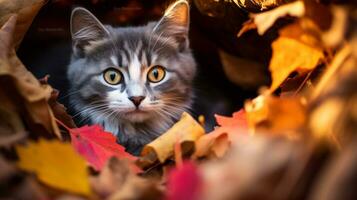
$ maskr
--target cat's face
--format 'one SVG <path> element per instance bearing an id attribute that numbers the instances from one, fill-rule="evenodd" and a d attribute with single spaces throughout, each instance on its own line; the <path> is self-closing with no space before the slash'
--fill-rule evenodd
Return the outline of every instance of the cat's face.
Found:
<path id="1" fill-rule="evenodd" d="M 117 28 L 102 25 L 90 12 L 82 8 L 75 9 L 72 14 L 71 27 L 73 42 L 73 57 L 67 73 L 72 86 L 72 91 L 76 94 L 71 96 L 71 102 L 82 116 L 89 117 L 95 121 L 106 123 L 112 123 L 111 121 L 120 120 L 135 123 L 141 123 L 156 119 L 166 123 L 177 117 L 191 105 L 191 84 L 195 71 L 195 63 L 190 51 L 188 43 L 188 31 L 189 17 L 188 6 L 185 1 L 180 1 L 168 9 L 162 19 L 157 22 L 139 27 Z"/>

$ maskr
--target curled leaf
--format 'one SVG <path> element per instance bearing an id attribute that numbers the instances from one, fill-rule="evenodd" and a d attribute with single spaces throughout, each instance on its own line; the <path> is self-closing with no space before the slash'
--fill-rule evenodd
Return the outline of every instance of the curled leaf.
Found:
<path id="1" fill-rule="evenodd" d="M 174 155 L 174 147 L 177 140 L 181 145 L 182 153 L 184 154 L 190 151 L 192 151 L 196 140 L 203 135 L 205 132 L 202 126 L 187 113 L 183 113 L 181 119 L 171 128 L 165 133 L 152 142 L 146 145 L 143 149 L 141 156 L 142 156 L 138 162 L 141 167 L 145 168 L 151 165 L 157 161 L 161 163 L 165 162 L 166 160 Z"/>

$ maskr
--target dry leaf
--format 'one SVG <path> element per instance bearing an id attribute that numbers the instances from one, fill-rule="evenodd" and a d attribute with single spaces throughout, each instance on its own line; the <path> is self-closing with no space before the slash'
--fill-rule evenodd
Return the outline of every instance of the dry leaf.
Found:
<path id="1" fill-rule="evenodd" d="M 91 191 L 89 183 L 89 179 L 86 164 L 83 158 L 80 157 L 69 143 L 62 143 L 56 140 L 51 141 L 42 139 L 37 142 L 30 141 L 27 146 L 22 146 L 20 145 L 16 146 L 16 151 L 19 157 L 19 160 L 17 166 L 22 169 L 29 172 L 34 172 L 42 182 L 52 187 L 74 193 L 91 196 Z"/>
<path id="2" fill-rule="evenodd" d="M 12 38 L 16 21 L 16 16 L 12 16 L 7 23 L 6 22 L 0 31 L 0 75 L 0 90 L 2 94 L 0 96 L 7 99 L 7 104 L 11 104 L 17 109 L 12 111 L 19 114 L 25 121 L 26 127 L 30 130 L 32 134 L 40 134 L 47 135 L 44 133 L 52 133 L 60 137 L 61 137 L 60 133 L 52 112 L 47 102 L 51 95 L 52 89 L 49 85 L 41 85 L 39 81 L 26 69 L 17 57 L 12 45 Z M 48 137 L 52 135 L 47 134 Z"/>
<path id="3" fill-rule="evenodd" d="M 233 0 L 238 6 L 252 12 L 256 12 L 279 6 L 286 2 L 288 0 Z"/>
<path id="4" fill-rule="evenodd" d="M 127 199 L 140 200 L 155 200 L 162 199 L 163 197 L 163 191 L 162 189 L 157 182 L 149 179 L 145 179 L 141 177 L 137 176 L 133 176 L 133 177 L 126 180 L 125 184 L 110 196 L 109 196 L 108 200 L 123 200 Z"/>
<path id="5" fill-rule="evenodd" d="M 192 151 L 196 140 L 203 135 L 205 132 L 202 126 L 187 113 L 183 113 L 181 119 L 175 124 L 165 133 L 152 142 L 148 144 L 144 147 L 142 152 L 141 157 L 138 162 L 141 167 L 145 168 L 151 165 L 157 161 L 157 160 L 161 163 L 165 162 L 169 158 L 171 158 L 174 154 L 174 146 L 176 141 L 180 142 L 183 154 L 187 153 L 188 151 Z"/>
<path id="6" fill-rule="evenodd" d="M 48 101 L 49 104 L 54 114 L 54 116 L 68 127 L 71 128 L 77 128 L 71 116 L 67 113 L 67 109 L 64 105 L 59 103 L 57 100 L 59 95 L 59 91 L 55 89 L 54 88 Z M 49 75 L 46 75 L 46 76 L 40 79 L 39 80 L 42 85 L 47 85 L 48 83 Z"/>
<path id="7" fill-rule="evenodd" d="M 280 6 L 272 10 L 257 14 L 252 14 L 251 18 L 252 18 L 255 25 L 259 34 L 259 35 L 263 35 L 279 18 L 287 16 L 287 15 L 297 17 L 302 17 L 305 13 L 304 1 L 296 1 L 294 2 Z M 250 23 L 248 23 L 244 25 L 242 29 L 244 29 L 251 30 L 244 27 L 246 26 L 250 26 L 250 27 L 254 26 Z"/>
<path id="8" fill-rule="evenodd" d="M 98 194 L 103 198 L 107 197 L 120 189 L 125 183 L 125 181 L 135 175 L 130 168 L 129 164 L 127 161 L 116 159 L 118 158 L 112 157 L 113 158 L 109 159 L 103 169 L 101 170 L 99 175 L 91 177 L 91 185 L 94 191 Z"/>
<path id="9" fill-rule="evenodd" d="M 45 4 L 46 0 L 25 0 L 27 1 L 21 0 L 0 0 L 0 26 L 1 26 L 6 23 L 6 22 L 10 17 L 12 15 L 16 13 L 18 17 L 14 33 L 13 35 L 14 41 L 13 43 L 15 48 L 18 48 L 24 36 L 31 24 L 34 18 L 42 6 Z"/>
<path id="10" fill-rule="evenodd" d="M 268 95 L 261 95 L 251 101 L 246 102 L 245 107 L 248 123 L 251 128 L 256 131 L 261 131 L 275 133 L 281 133 L 288 134 L 287 132 L 295 133 L 293 131 L 304 127 L 306 120 L 306 109 L 300 98 L 296 97 L 279 98 Z"/>
<path id="11" fill-rule="evenodd" d="M 241 109 L 240 111 L 233 113 L 233 118 L 216 115 L 216 120 L 220 127 L 218 127 L 213 131 L 201 137 L 196 142 L 196 150 L 193 156 L 195 158 L 205 157 L 214 158 L 219 158 L 224 156 L 230 146 L 231 141 L 239 134 L 248 134 L 248 126 L 246 116 L 244 109 Z"/>
<path id="12" fill-rule="evenodd" d="M 301 73 L 305 73 L 315 68 L 324 58 L 323 49 L 318 46 L 318 40 L 313 34 L 308 32 L 304 30 L 304 25 L 309 24 L 308 20 L 303 20 L 288 26 L 280 30 L 280 37 L 272 43 L 272 47 L 273 53 L 269 66 L 272 76 L 272 83 L 270 88 L 270 92 L 275 91 L 286 79 L 292 72 L 297 71 Z M 311 27 L 310 25 L 307 26 Z"/>
<path id="13" fill-rule="evenodd" d="M 293 142 L 280 137 L 274 137 L 260 134 L 258 135 L 239 135 L 232 148 L 229 155 L 223 159 L 214 161 L 210 161 L 199 166 L 199 171 L 203 181 L 201 192 L 198 199 L 213 200 L 238 199 L 257 199 L 274 200 L 279 199 L 284 200 L 299 199 L 303 199 L 304 195 L 309 191 L 311 182 L 310 178 L 312 177 L 323 163 L 324 152 L 312 145 L 301 142 Z"/>

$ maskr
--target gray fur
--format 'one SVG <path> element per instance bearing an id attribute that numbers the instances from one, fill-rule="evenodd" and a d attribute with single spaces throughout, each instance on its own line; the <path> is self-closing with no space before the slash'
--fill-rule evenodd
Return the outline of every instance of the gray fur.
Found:
<path id="1" fill-rule="evenodd" d="M 144 26 L 136 27 L 117 28 L 102 25 L 90 12 L 82 8 L 77 8 L 72 12 L 71 27 L 73 42 L 73 52 L 67 75 L 71 84 L 71 90 L 70 103 L 78 114 L 84 120 L 88 120 L 92 123 L 103 125 L 106 130 L 111 132 L 117 136 L 120 142 L 131 153 L 138 154 L 143 146 L 156 138 L 163 133 L 179 118 L 182 113 L 190 108 L 192 100 L 192 82 L 197 68 L 188 44 L 188 30 L 189 24 L 188 5 L 186 1 L 180 0 L 170 7 L 159 22 L 152 22 Z M 116 86 L 111 86 L 102 82 L 103 71 L 110 67 L 120 70 L 124 76 L 124 82 Z M 156 84 L 150 83 L 146 80 L 147 68 L 154 65 L 160 65 L 166 68 L 167 77 L 161 82 Z M 146 96 L 139 108 L 147 111 L 145 113 L 132 113 L 134 105 L 128 100 L 128 96 Z M 186 19 L 178 19 L 185 11 Z M 175 14 L 180 11 L 180 15 Z"/>

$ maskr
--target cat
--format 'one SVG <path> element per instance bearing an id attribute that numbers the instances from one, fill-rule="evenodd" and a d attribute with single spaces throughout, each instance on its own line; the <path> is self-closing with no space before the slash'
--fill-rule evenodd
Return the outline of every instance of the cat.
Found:
<path id="1" fill-rule="evenodd" d="M 185 0 L 179 0 L 170 5 L 160 20 L 136 27 L 113 27 L 109 25 L 103 25 L 94 15 L 84 8 L 78 7 L 73 10 L 71 16 L 72 54 L 70 63 L 67 72 L 67 76 L 70 83 L 70 103 L 81 118 L 93 124 L 101 124 L 105 130 L 114 134 L 127 151 L 135 155 L 139 154 L 143 146 L 161 135 L 177 121 L 183 112 L 190 110 L 193 100 L 192 82 L 196 73 L 196 63 L 190 49 L 188 37 L 189 27 L 189 3 Z"/>

